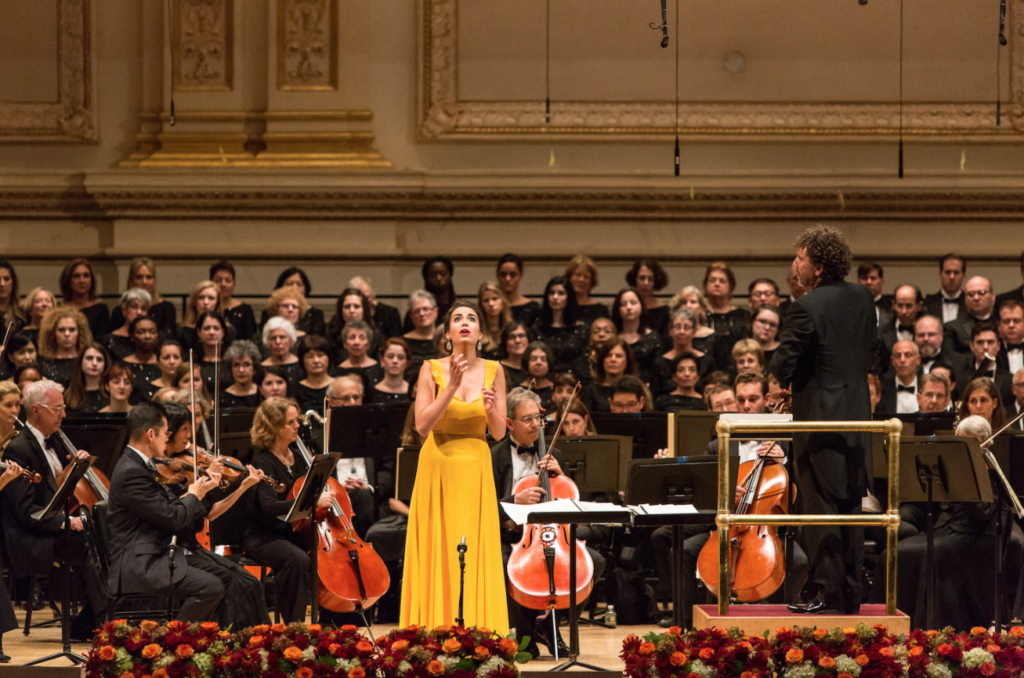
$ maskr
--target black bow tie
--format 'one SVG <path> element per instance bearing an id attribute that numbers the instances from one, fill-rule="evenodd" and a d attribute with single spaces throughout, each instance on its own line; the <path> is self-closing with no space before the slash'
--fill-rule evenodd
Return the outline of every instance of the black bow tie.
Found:
<path id="1" fill-rule="evenodd" d="M 899 384 L 897 386 L 897 392 L 907 392 L 912 394 L 916 394 L 916 385 L 906 386 Z"/>
<path id="2" fill-rule="evenodd" d="M 54 441 L 53 436 L 45 436 L 43 439 L 43 444 L 44 448 L 52 451 L 56 451 L 56 449 Z"/>
<path id="3" fill-rule="evenodd" d="M 535 444 L 531 446 L 517 446 L 517 454 L 531 454 L 535 456 L 538 454 L 538 450 Z"/>
<path id="4" fill-rule="evenodd" d="M 1020 350 L 1024 350 L 1024 342 L 1019 343 L 1009 343 L 1005 344 L 1006 351 Z"/>
<path id="5" fill-rule="evenodd" d="M 914 330 L 914 326 L 904 325 L 900 325 L 898 324 L 896 329 L 898 333 L 903 332 L 913 334 Z"/>
<path id="6" fill-rule="evenodd" d="M 943 299 L 944 303 L 951 304 L 959 304 L 960 298 L 961 297 L 954 298 L 950 298 L 944 297 Z"/>

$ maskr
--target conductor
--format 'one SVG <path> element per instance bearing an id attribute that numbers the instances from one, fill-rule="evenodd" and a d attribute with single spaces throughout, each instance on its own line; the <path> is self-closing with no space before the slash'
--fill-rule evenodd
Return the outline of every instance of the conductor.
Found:
<path id="1" fill-rule="evenodd" d="M 819 225 L 805 231 L 796 241 L 797 253 L 792 267 L 801 285 L 811 291 L 792 303 L 785 320 L 785 329 L 769 369 L 783 388 L 792 392 L 792 412 L 795 421 L 865 421 L 871 418 L 867 377 L 877 330 L 876 314 L 870 292 L 865 286 L 843 281 L 851 267 L 852 254 L 843 234 L 833 227 Z M 865 456 L 871 445 L 868 433 L 818 433 L 794 434 L 794 463 L 799 494 L 797 507 L 802 514 L 858 514 L 866 484 Z M 810 564 L 809 584 L 817 590 L 810 604 L 789 606 L 793 612 L 858 614 L 861 600 L 860 574 L 863 564 L 863 527 L 814 525 L 803 527 L 803 541 Z"/>

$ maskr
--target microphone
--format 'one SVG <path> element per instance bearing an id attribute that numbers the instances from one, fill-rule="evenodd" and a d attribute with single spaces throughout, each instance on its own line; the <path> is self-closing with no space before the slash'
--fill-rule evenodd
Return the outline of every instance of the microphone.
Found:
<path id="1" fill-rule="evenodd" d="M 461 554 L 465 554 L 467 550 L 466 540 L 466 536 L 463 536 L 460 543 L 457 548 L 458 552 Z"/>
<path id="2" fill-rule="evenodd" d="M 172 558 L 173 559 L 177 546 L 177 535 L 174 535 L 170 543 L 169 552 Z"/>

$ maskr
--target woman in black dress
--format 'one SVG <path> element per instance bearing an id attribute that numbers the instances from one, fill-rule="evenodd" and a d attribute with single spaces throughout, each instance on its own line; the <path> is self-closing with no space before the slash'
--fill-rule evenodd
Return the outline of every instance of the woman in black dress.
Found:
<path id="1" fill-rule="evenodd" d="M 514 319 L 503 328 L 500 338 L 500 347 L 499 351 L 500 363 L 504 369 L 507 387 L 511 389 L 522 383 L 528 377 L 524 358 L 527 347 L 532 339 L 531 334 L 526 325 L 520 321 Z"/>
<path id="2" fill-rule="evenodd" d="M 103 376 L 111 364 L 111 360 L 105 348 L 101 345 L 95 342 L 85 349 L 75 366 L 70 384 L 65 393 L 65 405 L 70 413 L 96 413 L 109 404 L 109 399 L 104 389 Z"/>
<path id="3" fill-rule="evenodd" d="M 329 334 L 328 338 L 333 346 L 331 365 L 337 365 L 345 360 L 348 356 L 344 343 L 343 330 L 348 323 L 355 321 L 362 321 L 369 327 L 373 335 L 373 340 L 367 354 L 373 356 L 378 355 L 382 340 L 382 336 L 373 318 L 373 311 L 368 297 L 359 289 L 351 287 L 342 291 L 337 300 L 335 314 L 332 318 L 328 327 Z"/>
<path id="4" fill-rule="evenodd" d="M 232 264 L 226 260 L 222 259 L 211 266 L 209 272 L 210 278 L 218 287 L 221 299 L 221 309 L 226 320 L 235 330 L 237 339 L 254 340 L 257 336 L 258 330 L 253 310 L 251 306 L 234 298 L 235 284 L 235 270 Z"/>
<path id="5" fill-rule="evenodd" d="M 374 343 L 375 332 L 364 321 L 356 320 L 346 324 L 342 332 L 342 340 L 348 357 L 338 365 L 335 371 L 336 375 L 351 375 L 359 378 L 363 385 L 363 392 L 368 403 L 374 394 L 373 386 L 384 379 L 384 370 L 369 354 L 370 348 Z"/>
<path id="6" fill-rule="evenodd" d="M 80 311 L 86 317 L 91 336 L 101 340 L 109 334 L 111 330 L 109 310 L 106 305 L 97 299 L 95 277 L 91 264 L 85 258 L 77 258 L 70 261 L 64 268 L 59 279 L 59 285 L 64 304 Z"/>
<path id="7" fill-rule="evenodd" d="M 121 295 L 119 305 L 117 309 L 121 313 L 116 314 L 112 321 L 116 329 L 104 340 L 107 350 L 115 360 L 122 360 L 134 351 L 133 342 L 130 335 L 129 325 L 134 319 L 147 313 L 150 308 L 151 296 L 146 290 L 139 288 L 130 288 Z M 120 323 L 113 322 L 118 318 L 120 319 Z"/>
<path id="8" fill-rule="evenodd" d="M 305 375 L 304 370 L 296 355 L 292 351 L 298 340 L 294 326 L 284 318 L 274 317 L 267 321 L 262 331 L 264 347 L 269 351 L 269 357 L 260 364 L 265 367 L 272 366 L 280 366 L 288 375 L 288 380 L 292 390 Z"/>
<path id="9" fill-rule="evenodd" d="M 128 413 L 132 407 L 132 398 L 134 379 L 132 368 L 123 362 L 115 362 L 105 372 L 102 379 L 102 389 L 109 394 L 109 403 L 98 411 L 101 413 Z"/>
<path id="10" fill-rule="evenodd" d="M 217 284 L 207 279 L 196 284 L 187 302 L 185 316 L 182 323 L 178 329 L 178 339 L 186 349 L 196 346 L 197 338 L 196 322 L 202 314 L 210 312 L 221 313 L 221 298 Z"/>
<path id="11" fill-rule="evenodd" d="M 434 344 L 435 327 L 438 315 L 438 306 L 434 295 L 426 290 L 421 289 L 411 293 L 409 299 L 409 311 L 406 318 L 410 318 L 414 328 L 403 336 L 410 349 L 412 356 L 412 361 L 407 372 L 407 380 L 413 383 L 418 376 L 420 368 L 425 361 L 437 358 L 438 354 Z"/>
<path id="12" fill-rule="evenodd" d="M 243 548 L 244 553 L 270 566 L 274 570 L 276 607 L 286 623 L 304 620 L 309 596 L 310 571 L 309 558 L 305 545 L 290 524 L 279 518 L 291 509 L 293 502 L 287 499 L 287 494 L 297 480 L 305 476 L 307 466 L 298 453 L 294 453 L 289 447 L 299 438 L 298 404 L 293 399 L 273 397 L 263 402 L 257 411 L 251 431 L 253 445 L 258 449 L 253 459 L 253 465 L 267 476 L 284 485 L 286 489 L 279 493 L 263 482 L 258 485 L 249 505 Z M 318 508 L 329 508 L 333 502 L 331 495 L 324 493 L 318 501 Z"/>
<path id="13" fill-rule="evenodd" d="M 190 373 L 188 362 L 183 362 L 176 371 L 174 379 L 174 387 L 178 390 L 179 395 L 183 394 L 189 398 L 194 388 L 196 401 L 202 403 L 204 411 L 212 411 L 213 405 L 213 400 L 205 385 L 200 366 L 196 363 Z"/>
<path id="14" fill-rule="evenodd" d="M 330 373 L 331 347 L 330 342 L 322 336 L 308 335 L 300 340 L 298 350 L 298 357 L 304 368 L 306 377 L 299 382 L 295 389 L 295 398 L 299 405 L 301 411 L 305 412 L 311 409 L 317 412 L 323 412 L 325 397 L 332 380 Z"/>
<path id="15" fill-rule="evenodd" d="M 647 311 L 647 322 L 651 330 L 662 336 L 667 335 L 669 323 L 669 307 L 655 295 L 668 285 L 668 276 L 657 260 L 649 258 L 643 258 L 636 262 L 625 277 L 628 286 L 636 289 Z"/>
<path id="16" fill-rule="evenodd" d="M 380 364 L 384 372 L 384 379 L 373 386 L 372 402 L 379 403 L 407 403 L 411 402 L 409 382 L 405 380 L 405 374 L 412 360 L 412 355 L 407 343 L 402 338 L 389 338 L 385 343 L 382 351 Z"/>
<path id="17" fill-rule="evenodd" d="M 161 387 L 153 383 L 163 375 L 156 354 L 159 341 L 159 332 L 155 320 L 147 315 L 141 315 L 131 319 L 129 326 L 129 333 L 133 346 L 133 352 L 124 358 L 124 362 L 132 366 L 134 377 L 134 385 L 137 402 L 143 400 L 150 400 L 152 395 Z"/>
<path id="18" fill-rule="evenodd" d="M 230 367 L 232 378 L 231 385 L 222 390 L 220 398 L 221 407 L 226 408 L 257 408 L 261 399 L 257 386 L 253 381 L 256 367 L 260 359 L 259 348 L 250 340 L 237 340 L 225 351 L 224 358 L 225 363 Z"/>
<path id="19" fill-rule="evenodd" d="M 635 358 L 629 345 L 619 336 L 602 344 L 598 349 L 595 357 L 594 378 L 593 382 L 583 387 L 580 398 L 587 406 L 591 412 L 610 412 L 611 387 L 615 380 L 625 375 L 638 376 L 638 371 Z"/>
<path id="20" fill-rule="evenodd" d="M 12 334 L 20 328 L 24 326 L 28 319 L 27 315 L 22 307 L 17 276 L 15 269 L 6 259 L 0 258 L 0 313 L 4 321 L 3 330 L 6 334 L 7 324 L 14 323 Z"/>
<path id="21" fill-rule="evenodd" d="M 579 310 L 576 303 L 575 292 L 569 280 L 563 276 L 556 276 L 546 284 L 541 314 L 531 328 L 534 337 L 548 345 L 553 353 L 554 361 L 550 366 L 553 373 L 572 372 L 574 364 L 584 354 L 587 343 L 587 327 L 578 320 Z"/>
<path id="22" fill-rule="evenodd" d="M 310 297 L 312 290 L 311 284 L 307 275 L 302 269 L 295 267 L 289 267 L 280 274 L 275 284 L 274 291 L 287 287 L 291 287 L 299 290 L 304 300 Z M 326 326 L 323 312 L 319 309 L 307 306 L 301 316 L 294 324 L 297 333 L 326 336 Z M 262 313 L 260 323 L 261 330 L 273 315 L 265 309 Z"/>
<path id="23" fill-rule="evenodd" d="M 610 314 L 607 306 L 591 298 L 591 291 L 598 286 L 598 271 L 595 263 L 590 257 L 581 254 L 572 258 L 566 268 L 564 275 L 569 278 L 573 287 L 579 309 L 579 320 L 589 326 L 593 321 L 599 318 L 609 318 Z"/>
<path id="24" fill-rule="evenodd" d="M 554 374 L 552 367 L 554 360 L 554 355 L 550 347 L 542 341 L 534 341 L 529 343 L 525 352 L 525 359 L 527 376 L 520 385 L 530 389 L 541 398 L 541 406 L 546 412 L 553 409 L 553 401 L 554 385 L 553 380 Z"/>
<path id="25" fill-rule="evenodd" d="M 741 338 L 750 318 L 749 311 L 732 305 L 732 298 L 736 285 L 736 278 L 730 267 L 725 262 L 714 262 L 707 267 L 703 283 L 705 296 L 710 307 L 709 319 L 715 331 L 725 336 L 730 347 Z"/>
<path id="26" fill-rule="evenodd" d="M 9 379 L 17 369 L 24 367 L 36 367 L 38 359 L 37 347 L 35 342 L 28 333 L 23 330 L 12 332 L 3 355 L 2 364 L 2 373 Z"/>
<path id="27" fill-rule="evenodd" d="M 490 360 L 497 360 L 499 352 L 501 329 L 513 319 L 511 309 L 504 294 L 494 281 L 486 281 L 479 286 L 477 301 L 483 315 L 483 320 L 481 324 L 482 340 L 482 346 L 481 357 Z"/>
<path id="28" fill-rule="evenodd" d="M 617 294 L 612 306 L 612 320 L 616 327 L 618 337 L 624 340 L 630 347 L 635 357 L 640 379 L 646 383 L 650 382 L 654 358 L 662 352 L 661 337 L 648 326 L 646 308 L 638 292 L 632 288 L 625 288 Z"/>
<path id="29" fill-rule="evenodd" d="M 692 354 L 700 360 L 698 367 L 700 376 L 715 369 L 714 360 L 707 354 L 697 349 L 693 345 L 694 334 L 696 326 L 696 320 L 692 311 L 685 307 L 680 307 L 672 313 L 671 324 L 669 333 L 673 343 L 670 350 L 656 358 L 652 367 L 651 389 L 655 396 L 667 394 L 675 390 L 677 385 L 672 364 L 676 357 L 686 354 Z"/>
<path id="30" fill-rule="evenodd" d="M 775 352 L 779 345 L 779 339 L 782 329 L 782 313 L 778 306 L 766 303 L 760 305 L 752 317 L 746 335 L 756 340 L 760 345 L 764 354 L 764 363 L 766 368 L 770 365 Z"/>
<path id="31" fill-rule="evenodd" d="M 70 384 L 71 375 L 75 362 L 84 350 L 94 342 L 86 317 L 72 306 L 61 306 L 47 314 L 40 329 L 40 338 L 38 366 L 42 376 L 57 382 L 66 387 Z"/>
<path id="32" fill-rule="evenodd" d="M 302 293 L 301 286 L 288 285 L 273 292 L 267 302 L 266 312 L 268 319 L 279 318 L 286 320 L 294 326 L 297 340 L 307 335 L 307 331 L 300 328 L 300 320 L 306 317 L 310 307 Z"/>
<path id="33" fill-rule="evenodd" d="M 541 307 L 536 301 L 530 300 L 521 293 L 520 288 L 524 267 L 522 257 L 509 253 L 502 256 L 498 261 L 496 273 L 498 285 L 504 294 L 511 307 L 513 319 L 518 320 L 528 327 L 532 326 L 540 316 Z"/>
<path id="34" fill-rule="evenodd" d="M 706 410 L 703 399 L 696 389 L 700 376 L 699 371 L 700 358 L 692 353 L 680 353 L 673 358 L 671 362 L 672 377 L 677 388 L 655 399 L 655 410 L 669 412 L 674 412 L 680 410 Z"/>
<path id="35" fill-rule="evenodd" d="M 38 332 L 44 316 L 55 307 L 56 303 L 52 293 L 41 287 L 36 287 L 28 293 L 22 303 L 22 309 L 27 317 L 27 321 L 21 329 L 32 337 L 33 343 L 38 343 Z"/>
<path id="36" fill-rule="evenodd" d="M 256 378 L 256 382 L 258 387 L 261 402 L 272 397 L 291 398 L 291 386 L 287 372 L 281 366 L 267 366 L 261 368 Z"/>
<path id="37" fill-rule="evenodd" d="M 156 268 L 154 262 L 149 257 L 137 257 L 130 263 L 126 289 L 130 290 L 134 288 L 145 290 L 150 297 L 150 304 L 146 313 L 154 319 L 161 335 L 165 337 L 174 337 L 176 333 L 176 309 L 172 303 L 162 298 L 157 290 Z M 127 317 L 122 306 L 114 309 L 111 315 L 111 327 L 118 327 L 131 321 L 131 317 Z"/>
<path id="38" fill-rule="evenodd" d="M 193 347 L 194 351 L 194 361 L 202 366 L 202 372 L 207 390 L 211 392 L 215 391 L 217 372 L 220 371 L 220 386 L 222 390 L 232 383 L 230 369 L 226 369 L 223 357 L 224 351 L 233 343 L 229 328 L 222 315 L 216 312 L 208 312 L 200 315 L 197 321 L 198 332 L 196 342 Z"/>
<path id="39" fill-rule="evenodd" d="M 722 369 L 731 363 L 731 345 L 726 339 L 726 335 L 717 333 L 711 326 L 711 322 L 709 318 L 711 311 L 709 304 L 701 291 L 696 286 L 690 285 L 685 287 L 673 297 L 669 304 L 669 309 L 673 311 L 681 307 L 689 308 L 694 315 L 697 322 L 693 340 L 693 347 L 698 350 L 710 355 L 717 369 Z"/>
<path id="40" fill-rule="evenodd" d="M 157 352 L 157 365 L 160 371 L 160 376 L 153 380 L 151 385 L 156 390 L 175 386 L 175 374 L 182 363 L 183 351 L 181 344 L 175 339 L 166 339 L 160 342 Z"/>

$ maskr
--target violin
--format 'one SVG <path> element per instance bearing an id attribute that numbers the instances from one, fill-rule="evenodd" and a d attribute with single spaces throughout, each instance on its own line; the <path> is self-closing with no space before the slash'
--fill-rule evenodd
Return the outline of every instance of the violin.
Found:
<path id="1" fill-rule="evenodd" d="M 575 544 L 570 544 L 569 531 L 566 525 L 552 524 L 526 524 L 523 529 L 523 536 L 513 548 L 507 567 L 510 594 L 515 601 L 529 609 L 565 609 L 569 607 L 570 558 L 574 548 L 577 568 L 576 587 L 577 600 L 587 598 L 593 587 L 594 565 L 584 541 L 577 539 Z M 513 495 L 532 487 L 539 487 L 544 490 L 540 503 L 558 499 L 579 500 L 579 490 L 575 483 L 565 475 L 553 475 L 545 469 L 520 479 L 513 489 Z M 553 449 L 567 414 L 580 389 L 578 382 L 552 438 L 551 450 Z M 547 455 L 543 425 L 538 432 L 538 456 L 543 460 Z"/>
<path id="2" fill-rule="evenodd" d="M 248 468 L 235 458 L 222 455 L 212 454 L 200 448 L 196 448 L 194 457 L 198 462 L 200 470 L 205 473 L 211 464 L 220 461 L 223 466 L 221 488 L 226 488 L 249 474 Z M 276 492 L 284 492 L 287 488 L 285 484 L 266 476 L 261 480 Z M 194 470 L 192 465 L 187 459 L 183 459 L 185 469 L 190 472 Z M 190 450 L 186 450 L 182 455 L 193 456 Z"/>
<path id="3" fill-rule="evenodd" d="M 782 585 L 785 577 L 785 561 L 783 545 L 774 526 L 731 526 L 729 533 L 729 555 L 730 595 L 741 602 L 755 602 L 768 597 Z M 766 456 L 759 456 L 758 460 L 745 462 L 739 468 L 743 493 L 735 512 L 739 515 L 788 514 L 791 498 L 789 476 L 780 460 Z M 697 565 L 697 574 L 714 595 L 719 595 L 719 535 L 715 528 L 699 554 Z"/>
<path id="4" fill-rule="evenodd" d="M 23 469 L 19 477 L 24 478 L 35 484 L 39 483 L 42 479 L 40 474 L 34 472 L 28 469 Z M 0 461 L 0 474 L 5 473 L 8 467 L 7 463 Z"/>
<path id="5" fill-rule="evenodd" d="M 317 560 L 319 584 L 318 591 L 318 603 L 326 609 L 336 612 L 360 611 L 374 603 L 387 592 L 390 585 L 390 576 L 381 558 L 371 546 L 360 539 L 352 524 L 353 509 L 344 486 L 333 478 L 328 478 L 326 489 L 333 499 L 328 509 L 316 508 L 315 526 L 310 526 L 310 520 L 299 521 L 293 526 L 296 531 L 311 537 L 310 529 L 317 529 Z M 309 468 L 312 464 L 312 458 L 301 438 L 296 438 L 299 454 Z M 306 478 L 297 479 L 287 496 L 289 500 L 297 499 Z"/>

